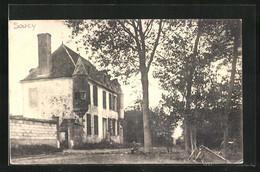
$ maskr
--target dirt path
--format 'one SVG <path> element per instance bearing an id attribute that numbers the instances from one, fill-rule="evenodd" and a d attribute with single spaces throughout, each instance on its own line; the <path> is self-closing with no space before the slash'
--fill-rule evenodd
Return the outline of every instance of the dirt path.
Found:
<path id="1" fill-rule="evenodd" d="M 168 154 L 163 156 L 161 155 L 146 155 L 126 154 L 67 154 L 63 155 L 47 155 L 39 157 L 32 157 L 24 158 L 12 159 L 12 160 L 11 164 L 15 165 L 16 164 L 22 164 L 20 165 L 29 164 L 174 164 L 185 163 L 182 161 L 174 160 L 174 155 L 172 155 Z"/>
<path id="2" fill-rule="evenodd" d="M 149 155 L 145 155 L 140 153 L 134 154 L 130 154 L 131 149 L 106 149 L 84 150 L 65 150 L 65 151 L 48 155 L 38 155 L 30 157 L 24 158 L 13 158 L 10 163 L 14 165 L 25 164 L 182 164 L 186 162 L 181 158 L 183 157 L 182 152 L 179 148 L 175 148 L 172 154 L 167 154 L 165 148 L 156 147 L 152 149 L 154 149 L 154 153 Z M 142 148 L 139 149 L 142 150 Z"/>

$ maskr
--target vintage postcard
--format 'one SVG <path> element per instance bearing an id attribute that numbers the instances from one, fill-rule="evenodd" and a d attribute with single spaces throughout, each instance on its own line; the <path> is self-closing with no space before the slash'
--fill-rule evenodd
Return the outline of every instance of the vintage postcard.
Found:
<path id="1" fill-rule="evenodd" d="M 10 165 L 35 164 L 206 164 L 243 164 L 242 65 L 242 20 L 237 19 L 92 19 L 81 20 L 9 20 L 9 127 Z"/>

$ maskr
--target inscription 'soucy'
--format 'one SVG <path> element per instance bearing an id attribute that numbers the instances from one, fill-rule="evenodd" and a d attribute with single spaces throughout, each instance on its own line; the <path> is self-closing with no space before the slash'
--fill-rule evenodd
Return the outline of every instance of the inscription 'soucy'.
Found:
<path id="1" fill-rule="evenodd" d="M 26 29 L 26 28 L 34 30 L 36 26 L 36 24 L 20 24 L 16 22 L 14 22 L 14 29 Z"/>

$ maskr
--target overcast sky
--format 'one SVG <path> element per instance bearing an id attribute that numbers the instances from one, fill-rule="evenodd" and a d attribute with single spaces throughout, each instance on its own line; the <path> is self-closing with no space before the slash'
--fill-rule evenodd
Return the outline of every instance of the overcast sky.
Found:
<path id="1" fill-rule="evenodd" d="M 62 42 L 70 48 L 76 52 L 80 53 L 84 58 L 88 59 L 88 55 L 85 53 L 84 46 L 77 51 L 77 48 L 73 41 L 69 39 L 70 31 L 67 27 L 63 25 L 61 20 L 25 20 L 15 21 L 13 20 L 9 22 L 9 103 L 9 113 L 16 115 L 22 115 L 22 90 L 21 85 L 19 81 L 25 78 L 29 73 L 29 69 L 38 67 L 38 45 L 37 34 L 42 33 L 51 33 L 51 48 L 53 53 L 61 44 Z M 125 108 L 132 106 L 134 103 L 135 99 L 141 96 L 141 88 L 140 75 L 135 78 L 131 78 L 131 84 L 126 86 L 121 83 L 125 98 L 124 100 Z M 152 71 L 150 71 L 149 79 L 150 85 L 149 84 L 150 100 L 150 106 L 155 107 L 159 102 L 162 93 L 161 89 L 159 89 L 157 80 L 153 79 L 152 75 Z"/>

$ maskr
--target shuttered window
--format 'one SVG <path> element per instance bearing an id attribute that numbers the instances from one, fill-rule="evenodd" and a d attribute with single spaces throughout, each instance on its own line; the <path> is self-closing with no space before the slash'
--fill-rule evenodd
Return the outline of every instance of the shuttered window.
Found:
<path id="1" fill-rule="evenodd" d="M 106 91 L 103 91 L 103 108 L 106 109 Z"/>
<path id="2" fill-rule="evenodd" d="M 94 117 L 94 134 L 97 135 L 98 135 L 98 117 L 96 114 Z"/>
<path id="3" fill-rule="evenodd" d="M 117 121 L 117 135 L 119 135 L 119 127 L 120 129 L 119 125 L 119 121 Z"/>
<path id="4" fill-rule="evenodd" d="M 113 129 L 112 135 L 115 135 L 115 130 L 116 132 L 115 128 L 116 120 L 114 118 L 112 121 L 112 131 Z"/>
<path id="5" fill-rule="evenodd" d="M 112 131 L 111 120 L 112 119 L 108 118 L 108 129 L 110 134 L 112 134 Z"/>
<path id="6" fill-rule="evenodd" d="M 91 104 L 90 97 L 90 86 L 91 85 L 87 84 L 87 100 L 88 104 Z"/>
<path id="7" fill-rule="evenodd" d="M 91 115 L 89 114 L 87 114 L 87 135 L 91 135 Z"/>
<path id="8" fill-rule="evenodd" d="M 98 97 L 97 86 L 93 86 L 93 96 L 94 106 L 98 106 Z"/>
<path id="9" fill-rule="evenodd" d="M 109 95 L 109 109 L 112 110 L 112 96 L 110 92 Z"/>
<path id="10" fill-rule="evenodd" d="M 117 104 L 116 100 L 116 96 L 113 96 L 113 110 L 116 111 L 116 105 L 117 107 L 116 102 Z"/>

